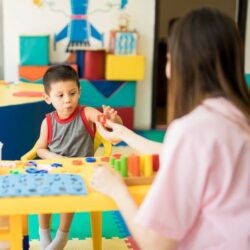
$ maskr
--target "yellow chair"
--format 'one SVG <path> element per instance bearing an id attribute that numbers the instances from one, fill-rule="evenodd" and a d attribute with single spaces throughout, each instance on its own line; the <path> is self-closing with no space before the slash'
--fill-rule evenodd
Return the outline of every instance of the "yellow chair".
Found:
<path id="1" fill-rule="evenodd" d="M 96 131 L 94 139 L 94 151 L 95 153 L 101 144 L 104 146 L 104 151 L 103 155 L 106 156 L 110 156 L 112 152 L 112 144 L 108 141 L 103 138 L 98 132 L 99 131 Z M 38 140 L 30 151 L 29 151 L 21 157 L 21 160 L 24 161 L 28 161 L 36 158 L 37 156 L 37 148 Z"/>
<path id="2" fill-rule="evenodd" d="M 98 211 L 94 212 L 90 212 L 91 222 L 92 235 L 93 247 L 94 250 L 101 250 L 101 243 L 98 239 L 102 238 L 102 213 Z M 104 146 L 104 150 L 103 155 L 106 156 L 110 156 L 112 152 L 112 144 L 108 141 L 106 140 L 96 131 L 94 139 L 94 151 L 95 153 L 101 144 Z M 31 150 L 21 157 L 22 162 L 23 161 L 28 161 L 36 158 L 37 156 L 37 147 L 38 141 L 37 141 Z M 24 216 L 23 219 L 23 233 L 24 237 L 28 238 L 28 216 Z"/>

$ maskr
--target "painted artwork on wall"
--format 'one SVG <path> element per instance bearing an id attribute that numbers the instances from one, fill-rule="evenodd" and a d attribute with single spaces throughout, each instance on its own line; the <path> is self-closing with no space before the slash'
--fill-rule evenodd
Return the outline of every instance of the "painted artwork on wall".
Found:
<path id="1" fill-rule="evenodd" d="M 4 76 L 6 81 L 14 81 L 23 80 L 40 84 L 45 70 L 53 64 L 67 63 L 77 68 L 80 78 L 90 81 L 140 81 L 136 86 L 136 105 L 145 112 L 134 111 L 136 119 L 143 125 L 145 121 L 149 121 L 150 103 L 150 95 L 152 80 L 152 69 L 151 65 L 153 54 L 155 0 L 138 0 L 134 1 L 124 0 L 21 0 L 3 0 L 4 56 Z M 111 66 L 114 62 L 118 71 Z M 128 106 L 132 111 L 135 106 Z M 146 12 L 148 18 L 144 18 Z"/>
<path id="2" fill-rule="evenodd" d="M 72 52 L 81 50 L 85 50 L 91 48 L 90 38 L 93 38 L 99 41 L 102 47 L 104 47 L 104 33 L 105 32 L 101 31 L 90 22 L 89 17 L 94 14 L 100 12 L 104 12 L 108 13 L 111 9 L 117 7 L 123 11 L 128 3 L 128 0 L 119 0 L 119 2 L 113 3 L 107 3 L 106 9 L 99 9 L 98 6 L 91 12 L 89 12 L 89 0 L 69 0 L 70 4 L 71 11 L 70 13 L 66 13 L 59 9 L 55 9 L 53 6 L 55 5 L 55 1 L 41 0 L 33 0 L 33 3 L 39 7 L 46 6 L 52 11 L 56 12 L 61 11 L 64 15 L 68 17 L 69 21 L 62 29 L 55 34 L 54 39 L 54 43 L 55 47 L 58 42 L 67 38 L 68 39 L 68 43 L 66 48 L 66 52 Z"/>

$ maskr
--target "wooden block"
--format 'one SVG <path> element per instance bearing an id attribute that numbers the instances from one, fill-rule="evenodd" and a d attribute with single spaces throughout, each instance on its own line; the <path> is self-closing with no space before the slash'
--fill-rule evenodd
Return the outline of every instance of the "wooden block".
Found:
<path id="1" fill-rule="evenodd" d="M 151 185 L 153 183 L 155 176 L 156 175 L 153 175 L 149 177 L 142 176 L 136 177 L 132 177 L 124 178 L 124 180 L 127 186 L 145 185 Z"/>

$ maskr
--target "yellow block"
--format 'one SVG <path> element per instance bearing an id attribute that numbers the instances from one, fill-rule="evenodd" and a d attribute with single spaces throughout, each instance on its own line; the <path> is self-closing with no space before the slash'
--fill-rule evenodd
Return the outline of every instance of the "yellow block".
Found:
<path id="1" fill-rule="evenodd" d="M 107 55 L 106 58 L 106 79 L 109 80 L 124 80 L 135 81 L 139 81 L 144 79 L 145 69 L 145 57 L 141 55 Z"/>

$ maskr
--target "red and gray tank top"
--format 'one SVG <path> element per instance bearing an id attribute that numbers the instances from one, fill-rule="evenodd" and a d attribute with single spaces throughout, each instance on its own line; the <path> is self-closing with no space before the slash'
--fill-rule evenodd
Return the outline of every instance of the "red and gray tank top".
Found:
<path id="1" fill-rule="evenodd" d="M 66 157 L 79 157 L 94 156 L 94 145 L 93 147 L 94 132 L 87 120 L 85 114 L 84 107 L 79 105 L 76 109 L 71 116 L 65 119 L 60 119 L 56 111 L 46 114 L 46 118 L 48 130 L 48 147 L 50 151 Z"/>

